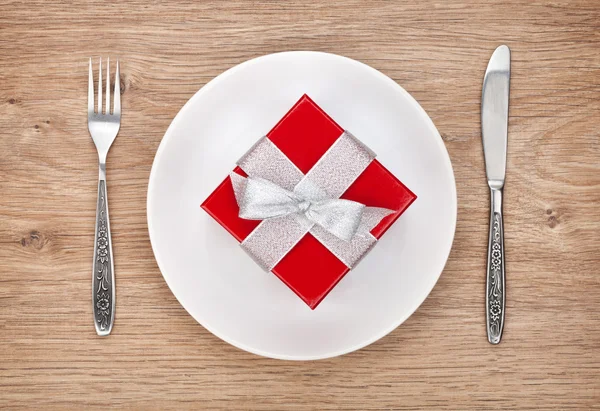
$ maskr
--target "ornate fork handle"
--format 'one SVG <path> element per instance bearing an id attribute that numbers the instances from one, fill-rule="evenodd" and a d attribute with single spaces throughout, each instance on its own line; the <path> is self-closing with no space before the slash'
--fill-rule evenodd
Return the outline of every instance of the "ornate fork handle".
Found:
<path id="1" fill-rule="evenodd" d="M 493 344 L 498 344 L 502 336 L 505 313 L 505 276 L 504 237 L 502 207 L 502 189 L 491 189 L 491 209 L 489 242 L 488 249 L 486 307 L 487 331 L 488 341 Z"/>
<path id="2" fill-rule="evenodd" d="M 92 280 L 92 294 L 94 321 L 97 334 L 101 336 L 105 336 L 110 334 L 114 322 L 115 300 L 115 283 L 114 268 L 107 199 L 106 192 L 106 180 L 101 178 L 99 181 L 96 220 L 95 239 Z"/>

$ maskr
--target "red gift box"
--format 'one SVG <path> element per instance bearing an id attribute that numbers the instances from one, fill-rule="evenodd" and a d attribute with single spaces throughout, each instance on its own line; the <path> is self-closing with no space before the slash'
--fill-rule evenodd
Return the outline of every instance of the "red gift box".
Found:
<path id="1" fill-rule="evenodd" d="M 345 131 L 305 94 L 267 135 L 273 144 L 295 164 L 302 173 L 306 174 L 341 135 Z M 275 265 L 272 271 L 313 310 L 350 269 L 309 232 Z M 375 158 L 342 195 L 342 199 L 352 200 L 373 207 L 381 207 L 396 211 L 385 218 L 370 232 L 378 240 L 417 197 L 382 165 Z M 228 176 L 200 206 L 234 236 L 241 243 L 259 225 L 261 221 L 241 219 L 238 215 L 239 209 L 232 186 L 231 180 Z M 240 175 L 247 176 L 239 166 L 233 171 Z"/>

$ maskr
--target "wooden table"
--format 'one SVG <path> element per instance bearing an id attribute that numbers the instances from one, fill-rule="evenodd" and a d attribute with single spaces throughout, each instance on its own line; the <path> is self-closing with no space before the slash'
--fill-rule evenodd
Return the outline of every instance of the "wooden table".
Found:
<path id="1" fill-rule="evenodd" d="M 104 5 L 100 2 L 44 1 L 4 1 L 0 2 L 0 404 L 6 408 L 83 409 L 116 406 L 131 409 L 413 409 L 417 408 L 454 409 L 592 408 L 600 404 L 600 6 L 597 1 L 511 1 L 411 2 L 365 1 L 316 2 L 124 1 Z M 264 359 L 229 346 L 198 325 L 182 308 L 167 287 L 153 258 L 146 226 L 146 189 L 154 154 L 169 123 L 190 96 L 212 78 L 235 64 L 266 53 L 298 49 L 329 51 L 361 60 L 395 79 L 418 100 L 437 125 L 452 159 L 458 190 L 458 226 L 451 256 L 438 284 L 420 309 L 396 331 L 361 351 L 330 360 L 300 363 Z M 484 290 L 488 208 L 479 119 L 482 77 L 493 49 L 506 42 L 513 52 L 505 222 L 507 255 L 507 320 L 502 345 L 490 346 L 485 337 Z M 118 301 L 116 325 L 110 338 L 97 338 L 92 324 L 90 281 L 97 179 L 96 152 L 86 128 L 87 58 L 116 56 L 122 61 L 123 123 L 108 159 Z"/>

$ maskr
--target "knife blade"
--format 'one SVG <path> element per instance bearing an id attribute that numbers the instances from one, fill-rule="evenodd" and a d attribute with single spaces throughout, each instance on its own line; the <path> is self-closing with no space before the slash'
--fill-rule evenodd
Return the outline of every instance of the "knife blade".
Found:
<path id="1" fill-rule="evenodd" d="M 483 83 L 481 107 L 481 122 L 483 146 L 487 179 L 490 190 L 490 228 L 488 246 L 488 254 L 486 284 L 486 320 L 488 341 L 493 344 L 498 344 L 502 337 L 505 315 L 505 259 L 502 205 L 506 170 L 508 119 L 510 79 L 510 50 L 505 44 L 495 50 L 488 64 Z"/>

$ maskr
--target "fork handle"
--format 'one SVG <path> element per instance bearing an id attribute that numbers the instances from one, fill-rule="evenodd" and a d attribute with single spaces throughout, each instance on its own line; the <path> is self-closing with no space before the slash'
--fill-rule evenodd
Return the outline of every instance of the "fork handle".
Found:
<path id="1" fill-rule="evenodd" d="M 92 282 L 92 298 L 94 322 L 96 331 L 99 336 L 106 336 L 110 334 L 114 322 L 115 304 L 115 282 L 112 246 L 106 190 L 106 180 L 103 174 L 104 169 L 101 166 L 99 179 L 95 231 L 95 237 Z"/>
<path id="2" fill-rule="evenodd" d="M 492 344 L 498 344 L 501 340 L 503 329 L 505 313 L 505 260 L 504 237 L 502 206 L 502 197 L 503 193 L 502 189 L 491 188 L 491 195 L 490 231 L 489 235 L 486 290 L 486 317 L 488 341 Z"/>

